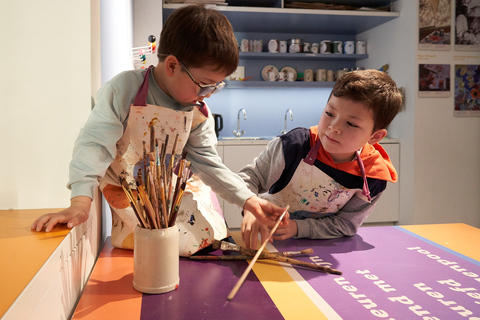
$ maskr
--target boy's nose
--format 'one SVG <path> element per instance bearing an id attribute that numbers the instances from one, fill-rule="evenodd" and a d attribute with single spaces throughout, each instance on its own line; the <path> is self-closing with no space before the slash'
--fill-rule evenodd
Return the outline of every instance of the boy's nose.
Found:
<path id="1" fill-rule="evenodd" d="M 331 123 L 329 126 L 329 129 L 333 132 L 338 134 L 340 133 L 340 129 L 339 128 L 335 123 Z"/>

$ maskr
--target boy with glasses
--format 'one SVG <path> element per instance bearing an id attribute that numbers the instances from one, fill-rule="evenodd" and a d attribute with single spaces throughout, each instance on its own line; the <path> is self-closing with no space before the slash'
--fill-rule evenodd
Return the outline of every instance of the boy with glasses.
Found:
<path id="1" fill-rule="evenodd" d="M 49 231 L 58 223 L 66 223 L 70 228 L 87 220 L 94 191 L 98 183 L 112 210 L 112 244 L 116 247 L 133 249 L 132 235 L 137 224 L 135 216 L 122 191 L 119 176 L 123 176 L 132 187 L 136 184 L 133 178 L 133 169 L 141 160 L 144 144 L 149 148 L 151 144 L 146 137 L 153 127 L 160 145 L 168 133 L 170 138 L 167 150 L 171 150 L 174 137 L 178 134 L 178 143 L 175 154 L 186 152 L 193 172 L 216 193 L 227 201 L 234 203 L 253 213 L 260 221 L 272 225 L 283 209 L 261 199 L 248 189 L 241 178 L 225 167 L 215 149 L 216 139 L 212 115 L 203 100 L 224 87 L 223 79 L 235 71 L 239 60 L 237 43 L 230 22 L 219 12 L 200 5 L 194 5 L 181 8 L 172 13 L 165 23 L 160 38 L 158 53 L 159 62 L 156 67 L 124 72 L 116 76 L 102 87 L 97 94 L 97 103 L 75 144 L 73 159 L 70 165 L 70 178 L 68 186 L 72 191 L 71 206 L 65 210 L 38 218 L 32 225 L 32 229 Z"/>

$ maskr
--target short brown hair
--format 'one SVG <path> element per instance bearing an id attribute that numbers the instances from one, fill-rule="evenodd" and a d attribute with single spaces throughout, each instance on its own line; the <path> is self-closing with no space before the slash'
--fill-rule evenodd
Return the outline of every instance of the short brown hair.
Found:
<path id="1" fill-rule="evenodd" d="M 374 132 L 380 129 L 385 129 L 391 122 L 400 110 L 402 103 L 402 95 L 396 84 L 389 75 L 381 71 L 371 69 L 369 70 L 359 70 L 346 73 L 337 81 L 330 95 L 333 96 L 352 100 L 353 101 L 366 103 L 373 112 L 374 116 Z"/>
<path id="2" fill-rule="evenodd" d="M 231 25 L 227 18 L 217 10 L 205 8 L 205 6 L 199 4 L 186 6 L 176 10 L 169 16 L 165 22 L 159 39 L 158 58 L 162 61 L 169 55 L 174 55 L 188 67 L 199 68 L 209 65 L 216 70 L 224 71 L 228 76 L 236 70 L 239 60 L 238 45 Z"/>

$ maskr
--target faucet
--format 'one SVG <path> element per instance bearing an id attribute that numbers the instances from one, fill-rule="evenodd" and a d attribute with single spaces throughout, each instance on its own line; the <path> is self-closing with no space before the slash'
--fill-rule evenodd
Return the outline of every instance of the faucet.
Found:
<path id="1" fill-rule="evenodd" d="M 291 109 L 287 109 L 289 110 L 286 110 L 285 115 L 285 125 L 284 130 L 281 131 L 281 134 L 284 134 L 288 132 L 287 129 L 287 118 L 289 114 L 290 116 L 290 120 L 293 121 L 293 113 Z"/>
<path id="2" fill-rule="evenodd" d="M 246 133 L 246 132 L 242 130 L 240 132 L 240 116 L 243 112 L 243 117 L 245 121 L 247 118 L 247 114 L 244 108 L 243 108 L 239 110 L 237 117 L 237 130 L 234 130 L 233 133 L 237 138 L 242 136 L 242 135 Z"/>

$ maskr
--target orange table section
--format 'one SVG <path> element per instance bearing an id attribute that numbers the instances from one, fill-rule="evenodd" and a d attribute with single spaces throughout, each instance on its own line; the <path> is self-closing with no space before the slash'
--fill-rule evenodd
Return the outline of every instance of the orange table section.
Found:
<path id="1" fill-rule="evenodd" d="M 0 255 L 2 259 L 0 266 L 0 316 L 3 316 L 8 309 L 26 287 L 71 230 L 63 226 L 56 227 L 49 233 L 31 231 L 30 226 L 37 217 L 47 213 L 59 211 L 61 209 L 39 209 L 37 210 L 14 210 L 0 211 Z"/>
<path id="2" fill-rule="evenodd" d="M 0 269 L 0 320 L 36 319 L 66 319 L 71 317 L 74 308 L 85 286 L 101 247 L 101 201 L 93 201 L 88 220 L 70 230 L 65 224 L 56 225 L 50 233 L 31 231 L 31 224 L 39 217 L 44 214 L 57 212 L 62 209 L 0 210 L 0 254 L 1 258 Z"/>

